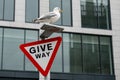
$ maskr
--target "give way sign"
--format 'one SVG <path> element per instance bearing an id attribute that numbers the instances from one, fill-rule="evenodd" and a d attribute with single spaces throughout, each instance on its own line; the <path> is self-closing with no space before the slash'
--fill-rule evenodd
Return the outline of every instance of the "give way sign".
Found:
<path id="1" fill-rule="evenodd" d="M 52 65 L 53 61 L 55 57 L 59 47 L 62 40 L 62 38 L 60 37 L 54 37 L 56 38 L 52 38 L 44 40 L 32 42 L 24 44 L 22 44 L 21 43 L 20 48 L 23 52 L 30 60 L 34 65 L 41 73 L 43 76 L 47 76 L 48 73 Z"/>

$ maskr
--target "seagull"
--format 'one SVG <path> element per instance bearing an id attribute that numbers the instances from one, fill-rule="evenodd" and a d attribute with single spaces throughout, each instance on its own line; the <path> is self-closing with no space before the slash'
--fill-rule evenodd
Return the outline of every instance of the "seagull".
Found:
<path id="1" fill-rule="evenodd" d="M 38 18 L 33 20 L 34 23 L 48 23 L 52 24 L 56 22 L 56 20 L 57 22 L 61 15 L 60 13 L 63 11 L 58 7 L 55 7 L 52 12 L 48 12 L 50 13 L 45 14 Z"/>

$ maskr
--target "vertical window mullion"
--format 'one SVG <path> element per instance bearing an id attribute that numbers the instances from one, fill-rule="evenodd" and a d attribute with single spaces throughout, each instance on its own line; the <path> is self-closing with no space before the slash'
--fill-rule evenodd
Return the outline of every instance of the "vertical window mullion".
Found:
<path id="1" fill-rule="evenodd" d="M 70 23 L 71 27 L 73 24 L 72 20 L 73 22 L 73 18 L 72 14 L 73 16 L 72 9 L 72 0 L 70 0 L 70 6 L 71 4 L 70 8 L 71 12 L 70 10 L 71 16 L 71 25 Z"/>
<path id="2" fill-rule="evenodd" d="M 4 13 L 5 9 L 5 0 L 3 0 L 3 19 L 4 21 L 4 17 L 5 11 Z"/>
<path id="3" fill-rule="evenodd" d="M 99 19 L 98 10 L 99 12 L 98 0 L 96 0 L 97 8 L 97 13 L 96 11 L 97 15 L 96 19 L 97 17 L 97 28 L 99 28 Z"/>
<path id="4" fill-rule="evenodd" d="M 24 43 L 26 43 L 26 28 L 24 31 Z M 25 54 L 24 56 L 23 60 L 24 58 L 23 63 L 23 69 L 25 72 Z"/>
<path id="5" fill-rule="evenodd" d="M 98 40 L 99 50 L 99 60 L 100 70 L 100 74 L 102 74 L 102 70 L 101 63 L 101 56 L 100 45 L 100 36 L 98 36 Z"/>
<path id="6" fill-rule="evenodd" d="M 63 13 L 61 13 L 61 25 L 63 25 Z M 63 3 L 62 2 L 64 1 L 61 0 L 61 9 L 63 9 L 63 5 L 62 7 Z"/>
<path id="7" fill-rule="evenodd" d="M 40 0 L 38 0 L 38 17 L 40 17 Z"/>
<path id="8" fill-rule="evenodd" d="M 3 52 L 4 40 L 4 27 L 3 29 L 2 32 L 3 30 L 2 35 L 2 45 L 1 58 L 1 69 L 3 69 Z"/>
<path id="9" fill-rule="evenodd" d="M 82 73 L 83 71 L 83 63 L 84 65 L 83 58 L 83 44 L 82 35 L 80 35 L 81 39 L 81 55 L 82 67 Z"/>
<path id="10" fill-rule="evenodd" d="M 14 1 L 13 5 L 14 4 L 13 16 L 13 21 L 15 21 L 15 0 Z"/>
<path id="11" fill-rule="evenodd" d="M 110 25 L 106 28 L 111 29 L 112 29 L 111 20 L 111 13 L 110 4 L 110 0 L 106 0 L 108 1 L 108 13 L 109 20 L 108 23 L 109 21 L 108 25 Z"/>
<path id="12" fill-rule="evenodd" d="M 112 41 L 112 36 L 110 39 L 111 46 L 110 44 L 111 50 L 111 54 L 109 55 L 111 55 L 112 67 L 112 74 L 111 75 L 115 74 L 114 69 L 114 58 L 112 46 L 113 46 Z"/>
<path id="13" fill-rule="evenodd" d="M 62 33 L 62 72 L 64 72 L 64 54 L 63 51 L 64 53 L 63 49 L 64 51 L 63 44 L 63 37 L 64 39 L 63 34 L 65 33 Z"/>

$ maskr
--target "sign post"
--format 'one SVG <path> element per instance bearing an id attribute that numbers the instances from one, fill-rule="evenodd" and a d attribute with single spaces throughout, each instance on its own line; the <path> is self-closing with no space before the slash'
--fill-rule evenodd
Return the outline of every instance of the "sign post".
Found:
<path id="1" fill-rule="evenodd" d="M 46 77 L 44 76 L 39 72 L 39 80 L 50 80 L 50 73 L 49 71 Z"/>

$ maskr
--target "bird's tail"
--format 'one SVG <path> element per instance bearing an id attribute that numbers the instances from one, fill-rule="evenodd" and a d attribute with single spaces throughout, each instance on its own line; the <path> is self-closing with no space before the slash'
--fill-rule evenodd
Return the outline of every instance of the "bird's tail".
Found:
<path id="1" fill-rule="evenodd" d="M 38 17 L 37 19 L 33 19 L 32 22 L 35 23 L 49 23 L 44 21 L 45 20 L 40 20 Z"/>
<path id="2" fill-rule="evenodd" d="M 38 19 L 34 19 L 31 21 L 35 23 L 37 20 Z"/>
<path id="3" fill-rule="evenodd" d="M 33 21 L 31 22 L 36 23 L 40 23 L 39 19 L 37 18 L 38 19 L 33 19 Z"/>

